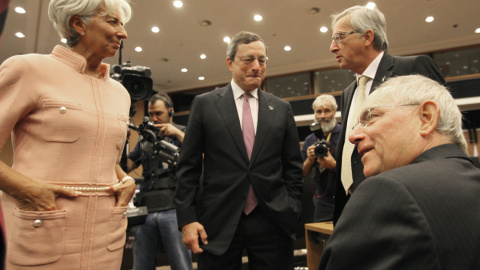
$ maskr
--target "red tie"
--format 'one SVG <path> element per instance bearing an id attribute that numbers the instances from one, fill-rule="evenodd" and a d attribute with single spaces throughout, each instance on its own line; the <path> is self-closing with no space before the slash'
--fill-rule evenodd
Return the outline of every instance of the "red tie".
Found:
<path id="1" fill-rule="evenodd" d="M 244 101 L 243 106 L 242 129 L 243 137 L 249 159 L 250 159 L 254 143 L 255 137 L 255 133 L 254 128 L 253 119 L 249 102 L 250 93 L 244 93 L 243 96 Z M 247 215 L 255 208 L 258 203 L 254 193 L 251 184 L 249 190 L 244 210 L 245 214 Z"/>

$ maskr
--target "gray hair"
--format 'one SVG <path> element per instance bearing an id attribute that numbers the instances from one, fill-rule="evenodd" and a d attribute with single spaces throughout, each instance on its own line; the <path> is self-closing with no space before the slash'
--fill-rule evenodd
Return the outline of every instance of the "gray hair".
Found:
<path id="1" fill-rule="evenodd" d="M 74 46 L 80 38 L 80 33 L 76 32 L 70 23 L 72 16 L 78 15 L 85 24 L 89 24 L 94 16 L 98 14 L 109 14 L 118 11 L 124 24 L 130 20 L 132 12 L 130 7 L 129 0 L 51 0 L 49 6 L 48 15 L 60 37 L 66 38 L 68 47 Z M 100 12 L 100 8 L 105 8 L 105 13 Z"/>
<path id="2" fill-rule="evenodd" d="M 314 101 L 312 105 L 313 110 L 315 111 L 315 108 L 320 106 L 325 107 L 331 105 L 333 110 L 336 111 L 338 106 L 334 96 L 330 95 L 319 95 Z"/>
<path id="3" fill-rule="evenodd" d="M 467 146 L 462 127 L 462 114 L 454 100 L 448 89 L 441 85 L 437 82 L 421 75 L 408 75 L 391 78 L 377 88 L 375 92 L 381 91 L 391 95 L 396 105 L 403 104 L 420 104 L 426 101 L 430 101 L 435 102 L 438 106 L 440 113 L 436 131 L 451 139 L 452 142 L 462 148 L 462 150 L 467 154 Z"/>
<path id="4" fill-rule="evenodd" d="M 376 8 L 370 9 L 365 6 L 361 6 L 357 5 L 349 8 L 339 13 L 331 15 L 332 21 L 332 30 L 338 20 L 345 16 L 350 15 L 350 24 L 354 30 L 359 31 L 359 33 L 364 34 L 368 29 L 372 30 L 374 34 L 374 38 L 373 45 L 376 50 L 388 52 L 388 43 L 386 33 L 386 21 L 384 15 L 381 11 Z"/>
<path id="5" fill-rule="evenodd" d="M 265 43 L 262 38 L 258 35 L 257 34 L 245 31 L 241 31 L 234 36 L 228 44 L 227 49 L 226 56 L 233 62 L 236 55 L 237 49 L 239 44 L 248 44 L 252 42 L 258 41 L 262 42 L 265 48 L 266 51 L 267 49 Z"/>

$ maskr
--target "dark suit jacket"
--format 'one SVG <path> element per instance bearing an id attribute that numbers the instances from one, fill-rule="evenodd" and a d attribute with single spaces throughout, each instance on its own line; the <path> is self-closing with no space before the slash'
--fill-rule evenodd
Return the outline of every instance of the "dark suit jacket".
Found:
<path id="1" fill-rule="evenodd" d="M 381 60 L 374 79 L 370 92 L 373 92 L 376 87 L 389 78 L 397 76 L 419 74 L 430 78 L 438 82 L 443 85 L 445 81 L 437 66 L 430 57 L 423 55 L 418 56 L 396 57 L 385 53 Z M 335 200 L 334 222 L 335 224 L 343 210 L 343 209 L 349 198 L 346 194 L 341 179 L 341 164 L 343 149 L 345 142 L 349 143 L 347 137 L 345 139 L 346 129 L 352 127 L 347 127 L 347 123 L 348 115 L 354 94 L 357 87 L 356 81 L 346 88 L 342 94 L 340 103 L 341 111 L 342 129 L 335 156 L 337 163 L 336 191 Z M 365 178 L 363 171 L 363 165 L 361 162 L 361 157 L 355 147 L 351 158 L 353 181 L 353 189 L 355 190 L 358 186 Z"/>
<path id="2" fill-rule="evenodd" d="M 452 144 L 446 144 L 428 150 L 418 157 L 412 164 L 391 170 L 366 179 L 353 194 L 338 222 L 323 254 L 319 269 L 405 269 L 414 270 L 443 269 L 480 269 L 480 185 L 480 169 L 476 168 L 459 147 Z"/>
<path id="3" fill-rule="evenodd" d="M 301 210 L 302 184 L 302 162 L 297 131 L 291 107 L 289 103 L 263 91 L 258 90 L 259 106 L 257 130 L 251 160 L 249 161 L 243 139 L 241 127 L 231 87 L 227 86 L 196 97 L 193 101 L 187 126 L 187 130 L 182 147 L 177 172 L 179 179 L 176 191 L 177 216 L 179 227 L 197 221 L 203 225 L 208 235 L 208 245 L 200 247 L 214 254 L 219 255 L 224 253 L 230 244 L 243 210 L 250 184 L 252 185 L 261 210 L 288 235 L 294 237 L 295 229 Z M 202 154 L 204 154 L 203 186 L 199 181 L 202 170 Z M 200 187 L 204 189 L 196 201 Z"/>

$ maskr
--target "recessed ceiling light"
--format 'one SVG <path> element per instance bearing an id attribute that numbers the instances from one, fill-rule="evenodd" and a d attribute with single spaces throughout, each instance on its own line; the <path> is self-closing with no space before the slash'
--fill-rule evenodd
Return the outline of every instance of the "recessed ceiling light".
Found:
<path id="1" fill-rule="evenodd" d="M 257 15 L 254 16 L 254 20 L 257 21 L 262 21 L 263 17 L 262 16 L 257 14 Z"/>
<path id="2" fill-rule="evenodd" d="M 181 72 L 187 72 L 189 70 L 187 68 L 183 68 L 182 67 Z"/>
<path id="3" fill-rule="evenodd" d="M 480 28 L 477 28 L 475 31 L 475 33 L 480 33 Z"/>
<path id="4" fill-rule="evenodd" d="M 372 2 L 368 2 L 370 3 L 367 3 L 366 7 L 369 9 L 373 10 L 376 6 L 376 4 Z"/>
<path id="5" fill-rule="evenodd" d="M 24 8 L 20 7 L 16 7 L 15 9 L 15 13 L 16 12 L 20 14 L 25 14 L 26 12 Z"/>
<path id="6" fill-rule="evenodd" d="M 155 26 L 151 28 L 151 31 L 155 33 L 157 33 L 161 30 L 157 27 Z"/>
<path id="7" fill-rule="evenodd" d="M 25 38 L 25 35 L 23 33 L 19 32 L 15 33 L 15 36 L 19 38 Z"/>
<path id="8" fill-rule="evenodd" d="M 328 28 L 324 26 L 320 28 L 320 32 L 325 33 L 328 31 Z"/>
<path id="9" fill-rule="evenodd" d="M 287 46 L 284 47 L 285 52 L 286 51 L 290 51 L 291 49 L 291 47 L 287 45 Z"/>
<path id="10" fill-rule="evenodd" d="M 202 76 L 201 76 L 197 78 L 199 79 L 197 80 L 204 80 L 206 78 Z"/>
<path id="11" fill-rule="evenodd" d="M 428 22 L 433 22 L 434 21 L 434 17 L 432 16 L 430 16 L 426 18 L 425 21 Z"/>
<path id="12" fill-rule="evenodd" d="M 178 8 L 180 8 L 184 5 L 183 4 L 182 2 L 177 0 L 178 1 L 174 1 L 173 5 Z"/>
<path id="13" fill-rule="evenodd" d="M 205 54 L 201 54 L 200 57 L 202 59 L 206 59 L 206 55 Z"/>
<path id="14" fill-rule="evenodd" d="M 227 36 L 228 37 L 224 37 L 223 41 L 226 43 L 229 43 L 230 42 L 230 38 Z"/>
<path id="15" fill-rule="evenodd" d="M 140 52 L 143 50 L 140 46 L 137 46 L 135 49 L 135 51 Z"/>
<path id="16" fill-rule="evenodd" d="M 67 43 L 67 39 L 65 38 L 61 38 L 61 42 L 65 44 Z"/>

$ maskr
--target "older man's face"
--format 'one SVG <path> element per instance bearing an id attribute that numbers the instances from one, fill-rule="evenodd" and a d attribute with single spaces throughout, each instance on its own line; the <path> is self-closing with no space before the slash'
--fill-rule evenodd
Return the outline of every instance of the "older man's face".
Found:
<path id="1" fill-rule="evenodd" d="M 333 108 L 331 104 L 323 106 L 321 106 L 323 105 L 315 106 L 315 112 L 314 110 L 315 118 L 316 122 L 321 124 L 322 129 L 324 133 L 327 133 L 332 131 L 335 126 L 336 122 L 335 119 L 335 115 L 336 111 Z"/>
<path id="2" fill-rule="evenodd" d="M 357 73 L 362 74 L 365 69 L 371 63 L 364 59 L 365 50 L 364 39 L 363 37 L 359 38 L 359 33 L 345 34 L 340 41 L 339 39 L 338 45 L 334 40 L 331 43 L 330 49 L 331 53 L 335 54 L 336 59 L 342 69 L 346 69 L 351 70 Z M 350 24 L 350 16 L 348 15 L 339 19 L 336 23 L 333 30 L 333 34 L 342 33 L 349 33 L 355 30 L 353 28 Z"/>
<path id="3" fill-rule="evenodd" d="M 391 96 L 387 96 L 380 93 L 374 92 L 368 98 L 362 111 L 360 119 L 361 123 L 352 131 L 348 139 L 352 143 L 357 144 L 357 149 L 362 158 L 361 160 L 364 166 L 364 175 L 368 177 L 399 167 L 410 164 L 419 154 L 423 152 L 418 133 L 420 123 L 419 106 L 397 106 L 400 104 L 395 104 Z M 363 126 L 367 123 L 367 127 Z"/>

